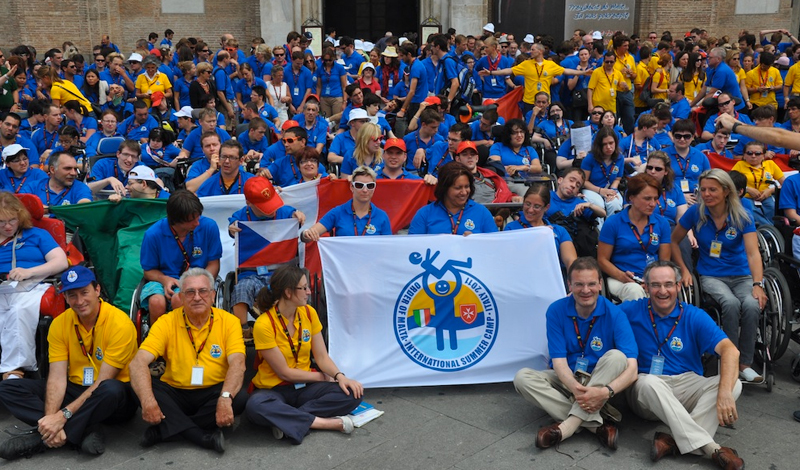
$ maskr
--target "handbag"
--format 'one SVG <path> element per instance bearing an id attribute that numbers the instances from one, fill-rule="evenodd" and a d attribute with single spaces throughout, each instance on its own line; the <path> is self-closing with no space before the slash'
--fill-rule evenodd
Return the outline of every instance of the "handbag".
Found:
<path id="1" fill-rule="evenodd" d="M 588 98 L 587 94 L 586 89 L 573 89 L 572 92 L 572 99 L 573 107 L 578 108 L 586 108 L 588 105 Z"/>

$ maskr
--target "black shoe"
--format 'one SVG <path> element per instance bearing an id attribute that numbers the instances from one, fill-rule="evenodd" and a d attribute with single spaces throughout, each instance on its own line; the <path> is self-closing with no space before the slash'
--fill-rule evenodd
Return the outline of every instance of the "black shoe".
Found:
<path id="1" fill-rule="evenodd" d="M 99 430 L 95 430 L 88 433 L 82 440 L 80 448 L 83 453 L 94 455 L 100 455 L 104 453 L 105 449 L 105 440 L 101 431 Z"/>
<path id="2" fill-rule="evenodd" d="M 224 436 L 221 429 L 218 429 L 213 432 L 205 434 L 203 437 L 203 447 L 208 449 L 212 449 L 221 454 L 225 452 L 224 443 Z"/>
<path id="3" fill-rule="evenodd" d="M 24 457 L 30 457 L 35 454 L 44 452 L 46 447 L 42 440 L 42 436 L 37 431 L 32 433 L 14 437 L 6 441 L 0 445 L 0 458 L 8 460 L 12 460 Z"/>
<path id="4" fill-rule="evenodd" d="M 795 420 L 800 422 L 800 411 L 795 411 L 793 414 L 793 416 Z"/>
<path id="5" fill-rule="evenodd" d="M 146 448 L 151 447 L 161 442 L 162 441 L 162 437 L 158 426 L 149 426 L 145 431 L 143 437 L 140 442 L 140 446 Z"/>

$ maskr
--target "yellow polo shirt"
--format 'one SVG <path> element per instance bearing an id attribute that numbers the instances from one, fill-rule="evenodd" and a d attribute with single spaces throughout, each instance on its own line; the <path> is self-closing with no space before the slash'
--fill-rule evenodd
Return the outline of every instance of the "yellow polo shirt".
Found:
<path id="1" fill-rule="evenodd" d="M 706 80 L 704 76 L 703 80 L 699 78 L 699 74 L 695 74 L 692 80 L 683 82 L 684 86 L 685 97 L 691 102 L 695 99 L 704 86 Z"/>
<path id="2" fill-rule="evenodd" d="M 526 60 L 512 68 L 512 73 L 517 76 L 525 76 L 524 84 L 525 88 L 524 92 L 523 101 L 529 104 L 533 104 L 537 93 L 542 91 L 550 95 L 550 88 L 553 78 L 564 74 L 564 68 L 550 60 L 544 60 L 541 65 L 537 64 L 535 60 Z"/>
<path id="3" fill-rule="evenodd" d="M 788 71 L 785 80 L 785 85 L 791 87 L 790 94 L 800 94 L 800 62 L 796 62 Z"/>
<path id="4" fill-rule="evenodd" d="M 166 370 L 161 380 L 173 387 L 183 389 L 195 389 L 206 388 L 224 382 L 228 369 L 228 356 L 237 353 L 245 354 L 241 323 L 237 317 L 221 309 L 212 308 L 213 326 L 211 315 L 201 329 L 196 327 L 184 318 L 183 306 L 162 316 L 155 323 L 140 348 L 158 357 L 163 356 L 166 361 Z M 203 368 L 203 385 L 191 385 L 192 368 L 197 365 Z M 186 324 L 191 328 L 194 346 L 187 331 Z M 198 356 L 197 351 L 202 347 Z"/>
<path id="5" fill-rule="evenodd" d="M 310 370 L 311 347 L 311 338 L 323 329 L 315 309 L 309 306 L 303 306 L 296 310 L 293 324 L 295 329 L 292 341 L 298 354 L 296 361 L 282 324 L 278 318 L 274 307 L 259 317 L 255 323 L 253 333 L 255 347 L 257 351 L 267 350 L 277 347 L 285 358 L 287 365 L 291 368 L 306 371 Z M 273 370 L 266 361 L 261 361 L 256 375 L 252 381 L 257 388 L 272 388 L 279 385 L 282 381 Z"/>
<path id="6" fill-rule="evenodd" d="M 784 175 L 779 166 L 773 160 L 764 160 L 760 168 L 756 168 L 752 166 L 744 160 L 740 160 L 734 165 L 733 169 L 743 174 L 747 179 L 747 186 L 762 191 L 770 187 L 770 183 L 781 179 Z M 749 194 L 745 193 L 747 198 L 751 198 Z M 760 183 L 757 188 L 757 183 Z"/>
<path id="7" fill-rule="evenodd" d="M 629 52 L 624 56 L 618 56 L 614 65 L 614 69 L 620 72 L 623 77 L 623 79 L 628 85 L 630 90 L 634 90 L 633 80 L 626 77 L 623 71 L 626 67 L 626 66 L 632 70 L 637 71 L 637 65 L 633 56 Z"/>
<path id="8" fill-rule="evenodd" d="M 771 66 L 767 72 L 763 72 L 759 65 L 746 74 L 746 86 L 749 88 L 757 88 L 761 86 L 767 86 L 771 87 L 784 85 L 779 71 L 775 68 Z M 750 100 L 753 105 L 762 106 L 772 104 L 776 110 L 778 106 L 774 90 L 764 94 L 758 92 L 750 93 Z"/>
<path id="9" fill-rule="evenodd" d="M 129 372 L 128 365 L 137 352 L 137 337 L 135 327 L 127 314 L 110 304 L 102 301 L 98 319 L 94 328 L 88 331 L 82 325 L 73 309 L 69 309 L 54 319 L 48 332 L 49 356 L 49 363 L 68 361 L 68 381 L 83 386 L 84 368 L 93 367 L 95 381 L 99 376 L 100 366 L 104 362 L 120 370 L 116 379 L 125 382 L 129 382 Z M 81 348 L 75 326 L 77 326 L 85 347 Z M 91 356 L 91 360 L 83 353 L 84 349 Z"/>
<path id="10" fill-rule="evenodd" d="M 594 106 L 601 106 L 606 111 L 610 110 L 616 113 L 616 94 L 619 88 L 619 84 L 625 80 L 622 75 L 618 70 L 613 70 L 612 74 L 606 74 L 603 67 L 599 67 L 593 71 L 589 83 L 588 88 L 593 90 L 592 97 L 592 102 Z"/>
<path id="11" fill-rule="evenodd" d="M 637 76 L 634 82 L 636 86 L 643 86 L 646 80 L 649 78 L 650 74 L 647 67 L 643 62 L 639 62 L 636 69 L 637 73 Z M 640 92 L 634 92 L 634 106 L 639 108 L 643 108 L 648 107 L 647 103 L 643 101 L 640 97 Z"/>

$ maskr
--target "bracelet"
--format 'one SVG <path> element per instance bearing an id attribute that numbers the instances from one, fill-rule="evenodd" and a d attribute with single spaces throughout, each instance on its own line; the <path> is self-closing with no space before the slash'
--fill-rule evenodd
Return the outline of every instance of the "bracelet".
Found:
<path id="1" fill-rule="evenodd" d="M 345 374 L 342 372 L 340 371 L 336 373 L 333 377 L 334 381 L 338 382 L 337 378 L 340 374 L 344 376 Z"/>
<path id="2" fill-rule="evenodd" d="M 731 129 L 732 134 L 733 133 L 737 133 L 737 128 L 742 125 L 741 123 L 737 122 L 735 123 L 734 123 Z"/>

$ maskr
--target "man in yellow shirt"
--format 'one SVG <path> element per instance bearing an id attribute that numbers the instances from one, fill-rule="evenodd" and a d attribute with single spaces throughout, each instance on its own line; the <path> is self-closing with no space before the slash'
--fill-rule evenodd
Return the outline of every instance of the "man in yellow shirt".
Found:
<path id="1" fill-rule="evenodd" d="M 544 92 L 550 95 L 550 89 L 553 79 L 564 74 L 571 75 L 587 76 L 591 74 L 591 70 L 581 71 L 562 67 L 551 60 L 544 60 L 545 47 L 541 43 L 536 43 L 531 47 L 530 59 L 510 68 L 501 69 L 492 71 L 485 69 L 478 72 L 482 76 L 503 76 L 512 74 L 525 77 L 524 86 L 523 107 L 522 111 L 524 115 L 534 107 L 536 93 Z"/>
<path id="2" fill-rule="evenodd" d="M 647 46 L 641 46 L 639 51 L 640 55 L 640 60 L 636 68 L 637 75 L 634 82 L 635 88 L 634 99 L 634 103 L 637 113 L 640 114 L 649 108 L 648 104 L 640 98 L 645 83 L 650 76 L 648 68 L 651 61 L 651 49 Z"/>
<path id="3" fill-rule="evenodd" d="M 190 268 L 181 275 L 179 282 L 181 300 L 183 306 L 164 315 L 154 324 L 131 364 L 131 383 L 141 403 L 143 420 L 151 425 L 145 432 L 141 443 L 142 447 L 149 447 L 177 435 L 204 448 L 224 453 L 224 437 L 220 428 L 232 426 L 235 415 L 241 414 L 246 405 L 247 393 L 240 393 L 245 367 L 245 349 L 240 321 L 233 314 L 212 307 L 215 295 L 213 275 L 201 268 Z M 148 365 L 158 356 L 166 358 L 166 370 L 160 380 L 152 380 Z"/>
<path id="4" fill-rule="evenodd" d="M 615 69 L 616 55 L 613 51 L 608 51 L 604 54 L 603 67 L 596 69 L 592 72 L 588 87 L 588 108 L 590 112 L 595 106 L 601 106 L 606 111 L 612 111 L 616 113 L 617 105 L 616 95 L 618 91 L 629 91 L 628 85 L 623 76 L 619 71 Z"/>
<path id="5" fill-rule="evenodd" d="M 634 84 L 634 80 L 637 76 L 637 66 L 634 58 L 629 52 L 630 39 L 626 36 L 621 34 L 614 37 L 614 50 L 616 57 L 616 62 L 613 68 L 622 75 L 624 81 L 627 85 L 627 90 L 621 90 L 616 94 L 617 106 L 617 114 L 622 120 L 622 125 L 626 134 L 631 134 L 634 129 L 634 98 L 633 94 Z"/>
<path id="6" fill-rule="evenodd" d="M 745 82 L 747 87 L 751 102 L 755 106 L 759 106 L 772 105 L 776 110 L 778 107 L 775 91 L 781 90 L 783 83 L 779 70 L 771 66 L 773 65 L 775 58 L 774 54 L 767 52 L 760 53 L 760 62 L 758 67 L 754 67 L 751 71 L 747 73 Z"/>
<path id="7" fill-rule="evenodd" d="M 36 428 L 30 432 L 4 442 L 0 447 L 0 457 L 10 460 L 60 447 L 68 443 L 80 448 L 85 454 L 98 455 L 105 451 L 104 435 L 99 423 L 120 423 L 132 418 L 138 406 L 129 383 L 128 365 L 136 353 L 136 331 L 127 314 L 100 299 L 100 289 L 92 272 L 83 266 L 74 266 L 62 275 L 62 291 L 71 308 L 53 320 L 48 336 L 50 369 L 47 380 L 25 379 L 6 380 L 0 383 L 0 400 L 15 417 Z"/>

